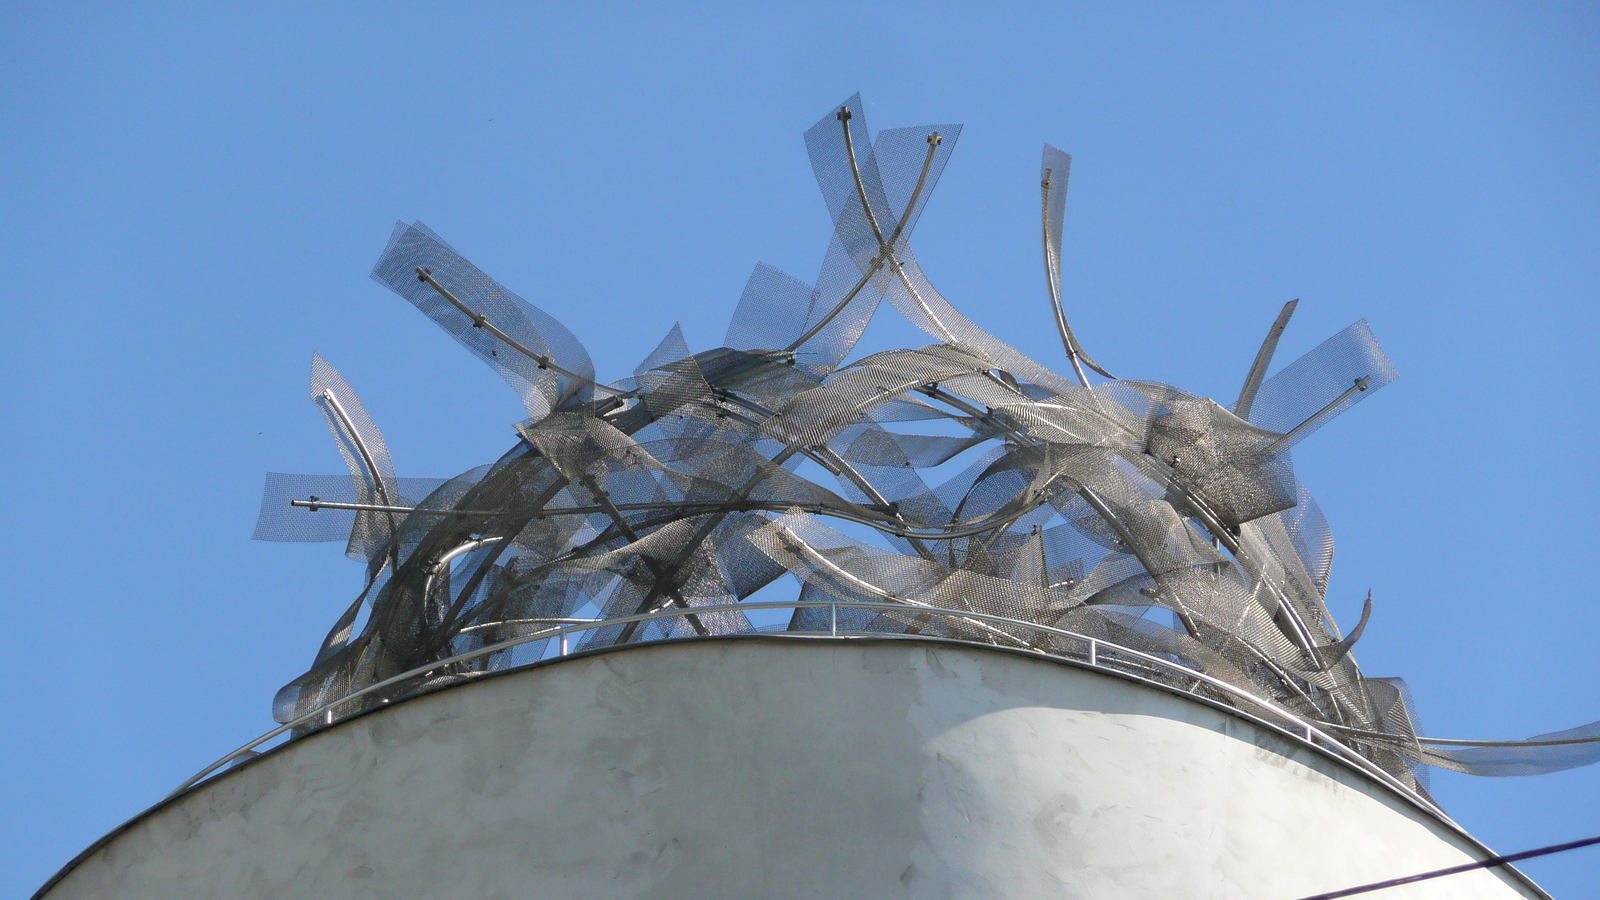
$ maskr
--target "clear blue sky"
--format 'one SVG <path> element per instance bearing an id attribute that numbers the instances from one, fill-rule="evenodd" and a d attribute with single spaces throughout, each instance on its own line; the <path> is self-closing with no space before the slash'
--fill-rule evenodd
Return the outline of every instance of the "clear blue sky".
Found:
<path id="1" fill-rule="evenodd" d="M 268 728 L 272 692 L 303 669 L 360 577 L 336 546 L 251 543 L 263 472 L 341 472 L 341 462 L 305 390 L 312 349 L 344 371 L 386 433 L 401 475 L 447 476 L 494 458 L 513 442 L 518 399 L 414 309 L 366 278 L 396 218 L 424 220 L 482 267 L 571 327 L 608 377 L 625 376 L 679 319 L 694 350 L 718 345 L 749 268 L 760 259 L 811 280 L 830 233 L 799 134 L 838 101 L 861 90 L 872 128 L 961 121 L 967 128 L 917 234 L 918 257 L 943 292 L 984 326 L 1041 361 L 1062 363 L 1046 312 L 1038 247 L 1037 165 L 1046 140 L 1075 155 L 1066 229 L 1067 301 L 1086 347 L 1113 371 L 1231 398 L 1280 304 L 1303 298 L 1279 357 L 1287 361 L 1358 318 L 1368 317 L 1403 377 L 1297 449 L 1297 469 L 1329 515 L 1337 541 L 1331 606 L 1349 627 L 1369 587 L 1377 609 L 1356 654 L 1367 673 L 1409 678 L 1430 734 L 1513 739 L 1600 719 L 1595 532 L 1600 191 L 1600 7 L 1590 4 L 937 5 L 810 2 L 712 7 L 624 5 L 6 3 L 0 10 L 0 251 L 7 300 L 0 334 L 3 605 L 12 638 L 0 700 L 0 896 L 25 896 L 80 849 L 219 756 Z M 1443 806 L 1492 846 L 1508 851 L 1600 833 L 1600 768 L 1522 779 L 1435 778 Z M 1595 896 L 1600 849 L 1526 865 L 1559 897 Z"/>

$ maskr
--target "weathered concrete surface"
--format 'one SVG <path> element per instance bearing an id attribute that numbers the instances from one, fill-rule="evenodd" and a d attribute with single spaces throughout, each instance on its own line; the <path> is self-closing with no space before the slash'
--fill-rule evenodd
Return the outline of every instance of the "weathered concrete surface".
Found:
<path id="1" fill-rule="evenodd" d="M 1254 898 L 1281 900 L 1476 859 L 1452 831 L 1340 766 L 1213 708 L 1118 679 L 1003 652 L 925 643 L 737 640 L 662 645 L 564 661 L 425 696 L 348 722 L 269 754 L 151 813 L 92 853 L 45 894 L 50 900 L 77 898 L 682 898 Z M 1537 897 L 1503 875 L 1479 872 L 1406 888 L 1407 899 Z"/>

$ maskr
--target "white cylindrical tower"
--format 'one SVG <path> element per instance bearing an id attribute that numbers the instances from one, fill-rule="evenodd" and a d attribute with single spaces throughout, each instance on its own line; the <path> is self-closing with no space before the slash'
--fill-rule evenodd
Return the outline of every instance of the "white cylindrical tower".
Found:
<path id="1" fill-rule="evenodd" d="M 436 691 L 349 719 L 265 754 L 146 812 L 93 847 L 39 893 L 40 900 L 313 897 L 644 898 L 1253 898 L 1283 900 L 1484 858 L 1488 852 L 1437 812 L 1317 748 L 1232 710 L 1122 674 L 1026 653 L 922 639 L 787 639 L 752 637 L 661 643 L 574 656 Z M 1544 897 L 1517 873 L 1482 871 L 1407 888 L 1411 899 Z"/>

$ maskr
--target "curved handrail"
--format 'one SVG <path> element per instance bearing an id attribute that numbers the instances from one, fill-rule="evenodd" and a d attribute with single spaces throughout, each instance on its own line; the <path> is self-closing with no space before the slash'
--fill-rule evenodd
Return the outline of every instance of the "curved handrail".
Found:
<path id="1" fill-rule="evenodd" d="M 1028 629 L 1057 637 L 1085 642 L 1088 650 L 1083 658 L 1032 648 L 1030 652 L 1132 677 L 1142 677 L 1107 664 L 1105 653 L 1132 658 L 1160 670 L 1202 683 L 1268 714 L 1251 716 L 1292 740 L 1334 755 L 1448 822 L 1452 821 L 1437 805 L 1308 720 L 1218 678 L 1161 657 L 1095 637 L 1024 620 L 980 612 L 884 602 L 791 600 L 750 602 L 682 608 L 673 607 L 637 615 L 591 620 L 578 624 L 565 624 L 520 636 L 419 666 L 330 701 L 264 734 L 209 765 L 177 787 L 167 798 L 180 794 L 237 760 L 257 756 L 256 748 L 278 736 L 331 715 L 335 707 L 443 668 L 540 641 L 558 638 L 558 658 L 569 655 L 569 639 L 572 634 L 620 625 L 719 612 L 743 612 L 761 609 L 829 609 L 829 637 L 893 637 L 893 633 L 841 631 L 838 626 L 838 609 L 879 610 L 999 624 Z M 814 638 L 824 633 L 817 631 L 763 633 L 769 637 Z M 1165 688 L 1193 694 L 1193 689 L 1161 684 Z M 970 641 L 986 648 L 995 645 Z M 698 640 L 699 636 L 672 640 Z"/>

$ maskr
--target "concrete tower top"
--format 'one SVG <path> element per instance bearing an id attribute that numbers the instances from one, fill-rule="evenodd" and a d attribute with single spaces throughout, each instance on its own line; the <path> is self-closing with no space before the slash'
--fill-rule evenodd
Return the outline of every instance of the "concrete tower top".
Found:
<path id="1" fill-rule="evenodd" d="M 1093 897 L 1287 900 L 1359 883 L 1483 859 L 1487 850 L 1400 791 L 1306 744 L 1215 702 L 1032 654 L 929 639 L 780 640 L 758 636 L 611 648 L 464 683 L 355 716 L 257 758 L 148 812 L 92 849 L 40 894 L 40 900 L 230 898 L 496 897 L 501 898 L 948 898 Z M 1545 896 L 1513 871 L 1481 872 L 1409 888 L 1406 897 L 1476 900 Z"/>

